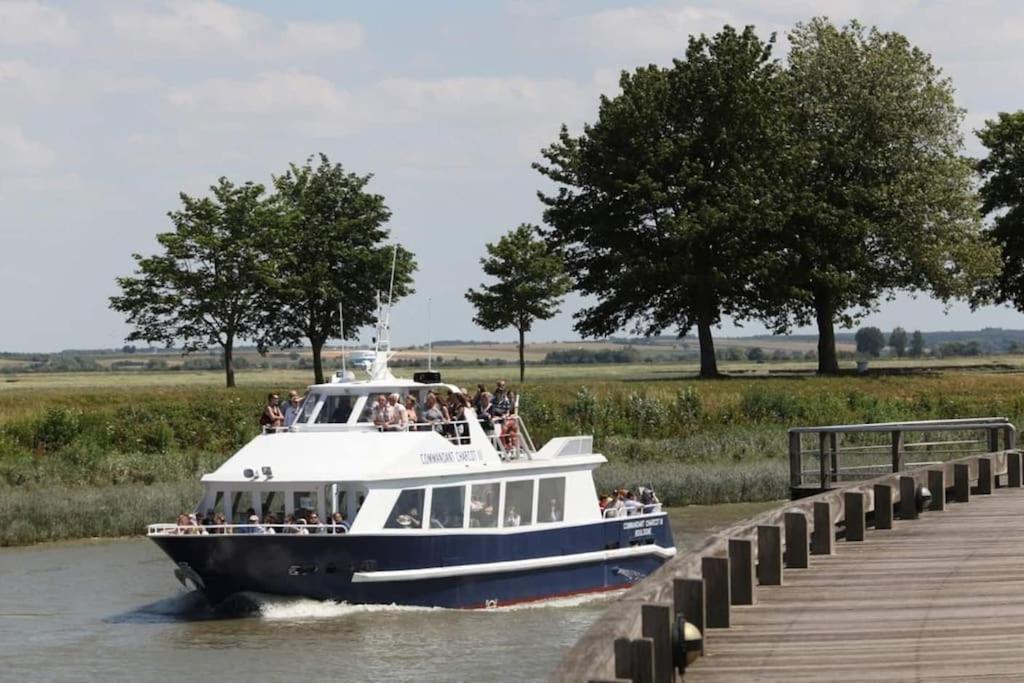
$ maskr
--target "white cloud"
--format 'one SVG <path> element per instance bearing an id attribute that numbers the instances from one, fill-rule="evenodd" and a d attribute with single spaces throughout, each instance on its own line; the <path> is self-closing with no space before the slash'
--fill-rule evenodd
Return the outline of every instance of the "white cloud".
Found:
<path id="1" fill-rule="evenodd" d="M 0 123 L 0 171 L 7 172 L 27 170 L 32 171 L 48 167 L 52 164 L 56 156 L 54 152 L 45 145 L 29 138 L 19 126 L 12 124 L 6 124 Z"/>
<path id="2" fill-rule="evenodd" d="M 716 32 L 726 23 L 735 25 L 739 23 L 731 12 L 718 9 L 702 8 L 690 6 L 666 6 L 662 7 L 631 7 L 611 9 L 595 13 L 585 18 L 584 35 L 587 42 L 594 48 L 606 53 L 635 55 L 647 59 L 660 59 L 681 55 L 685 50 L 689 36 Z"/>
<path id="3" fill-rule="evenodd" d="M 31 0 L 7 0 L 0 3 L 0 45 L 30 45 L 37 44 L 54 46 L 68 44 L 74 40 L 74 32 L 68 17 L 65 12 Z"/>
<path id="4" fill-rule="evenodd" d="M 323 22 L 289 22 L 281 30 L 264 14 L 215 0 L 169 0 L 158 10 L 131 4 L 117 7 L 109 15 L 110 24 L 117 37 L 153 57 L 206 57 L 211 55 L 256 60 L 298 57 L 358 49 L 363 43 L 363 30 L 361 24 L 345 21 Z"/>

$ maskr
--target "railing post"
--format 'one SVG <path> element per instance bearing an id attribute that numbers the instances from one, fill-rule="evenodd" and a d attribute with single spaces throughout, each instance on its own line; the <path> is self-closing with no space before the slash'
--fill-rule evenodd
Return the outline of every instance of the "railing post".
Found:
<path id="1" fill-rule="evenodd" d="M 701 557 L 702 573 L 706 591 L 706 615 L 708 628 L 730 628 L 730 582 L 729 559 L 720 557 Z"/>
<path id="2" fill-rule="evenodd" d="M 1006 454 L 1007 464 L 1007 486 L 1014 488 L 1022 487 L 1022 461 L 1020 452 L 1011 451 Z"/>
<path id="3" fill-rule="evenodd" d="M 785 567 L 790 568 L 805 568 L 809 567 L 808 546 L 808 526 L 806 516 L 800 512 L 788 512 L 784 514 L 785 538 Z"/>
<path id="4" fill-rule="evenodd" d="M 802 468 L 801 445 L 801 438 L 800 433 L 791 430 L 789 434 L 790 483 L 792 489 L 802 486 Z"/>
<path id="5" fill-rule="evenodd" d="M 852 542 L 864 541 L 865 536 L 865 507 L 863 494 L 858 492 L 844 492 L 844 512 L 846 535 L 846 542 Z"/>
<path id="6" fill-rule="evenodd" d="M 675 614 L 682 614 L 685 620 L 696 627 L 702 635 L 701 644 L 701 655 L 705 655 L 705 645 L 707 641 L 706 624 L 706 607 L 705 582 L 701 579 L 674 579 L 673 584 L 673 607 Z"/>
<path id="7" fill-rule="evenodd" d="M 999 428 L 988 428 L 988 452 L 997 452 L 999 449 Z"/>
<path id="8" fill-rule="evenodd" d="M 993 487 L 993 476 L 992 459 L 987 457 L 978 457 L 978 478 L 977 491 L 979 495 L 991 495 Z"/>
<path id="9" fill-rule="evenodd" d="M 1003 428 L 1004 434 L 1004 446 L 1005 450 L 1012 450 L 1016 449 L 1016 431 L 1014 425 L 1009 425 Z"/>
<path id="10" fill-rule="evenodd" d="M 918 518 L 916 499 L 917 485 L 914 477 L 906 476 L 899 477 L 900 497 L 899 509 L 900 513 L 900 518 L 904 520 L 913 520 Z"/>
<path id="11" fill-rule="evenodd" d="M 781 532 L 779 526 L 767 525 L 758 525 L 757 530 L 757 543 L 758 547 L 757 564 L 757 572 L 759 585 L 782 585 L 783 579 L 783 570 L 781 540 Z"/>
<path id="12" fill-rule="evenodd" d="M 674 679 L 671 634 L 671 610 L 669 606 L 656 604 L 643 604 L 641 609 L 642 635 L 652 641 L 654 653 L 654 680 L 660 683 L 671 683 Z"/>
<path id="13" fill-rule="evenodd" d="M 886 484 L 875 484 L 873 488 L 874 498 L 874 526 L 876 530 L 892 529 L 893 521 L 892 487 Z"/>
<path id="14" fill-rule="evenodd" d="M 954 500 L 958 503 L 967 503 L 970 499 L 970 474 L 968 464 L 959 463 L 953 465 L 954 473 Z"/>
<path id="15" fill-rule="evenodd" d="M 945 509 L 946 496 L 945 477 L 945 473 L 944 469 L 928 470 L 928 487 L 932 494 L 932 498 L 929 509 L 932 511 L 941 511 Z"/>
<path id="16" fill-rule="evenodd" d="M 829 434 L 830 446 L 831 472 L 831 478 L 832 482 L 837 483 L 840 481 L 839 472 L 839 435 L 836 431 Z"/>
<path id="17" fill-rule="evenodd" d="M 827 502 L 814 502 L 813 507 L 813 529 L 811 537 L 811 553 L 817 555 L 832 555 L 834 532 L 831 509 L 831 504 Z"/>
<path id="18" fill-rule="evenodd" d="M 754 591 L 753 587 L 754 575 L 753 545 L 751 541 L 746 539 L 729 539 L 728 544 L 730 576 L 730 597 L 733 605 L 754 605 Z"/>
<path id="19" fill-rule="evenodd" d="M 903 434 L 901 430 L 895 430 L 891 432 L 892 468 L 892 472 L 895 473 L 902 469 Z"/>
<path id="20" fill-rule="evenodd" d="M 829 489 L 830 480 L 828 450 L 827 452 L 827 433 L 819 433 L 819 489 L 824 490 Z"/>

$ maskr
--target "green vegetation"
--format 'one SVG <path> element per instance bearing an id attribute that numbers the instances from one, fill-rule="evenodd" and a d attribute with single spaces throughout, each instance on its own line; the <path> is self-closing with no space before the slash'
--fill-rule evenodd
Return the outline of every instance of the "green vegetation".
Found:
<path id="1" fill-rule="evenodd" d="M 669 505 L 778 499 L 787 493 L 786 428 L 792 425 L 1000 415 L 1024 419 L 1024 400 L 1018 374 L 955 371 L 901 376 L 756 378 L 703 381 L 672 379 L 652 382 L 648 364 L 623 366 L 552 366 L 543 368 L 545 376 L 521 388 L 524 422 L 538 445 L 557 434 L 590 433 L 611 463 L 598 471 L 598 485 L 607 490 L 619 485 L 653 484 Z M 139 533 L 144 522 L 167 520 L 195 503 L 196 482 L 257 433 L 257 417 L 267 391 L 299 386 L 294 375 L 279 373 L 242 373 L 239 387 L 232 390 L 211 386 L 219 377 L 210 374 L 207 386 L 143 385 L 44 388 L 0 386 L 0 511 L 11 521 L 0 543 L 17 543 L 80 536 Z M 463 384 L 492 380 L 468 368 L 463 376 L 445 378 Z M 591 378 L 584 382 L 553 374 L 564 371 Z M 163 377 L 178 380 L 183 373 L 166 373 Z M 103 380 L 120 375 L 105 372 Z"/>

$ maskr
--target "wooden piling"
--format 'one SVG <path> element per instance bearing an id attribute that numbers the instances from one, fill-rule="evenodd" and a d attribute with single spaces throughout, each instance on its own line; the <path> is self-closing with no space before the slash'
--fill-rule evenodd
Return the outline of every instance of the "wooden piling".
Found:
<path id="1" fill-rule="evenodd" d="M 865 528 L 866 524 L 864 498 L 863 494 L 859 492 L 848 492 L 844 492 L 844 512 L 846 536 L 846 541 L 851 542 L 856 542 L 863 541 L 865 537 Z"/>
<path id="2" fill-rule="evenodd" d="M 687 622 L 695 626 L 702 633 L 701 648 L 701 655 L 705 654 L 705 645 L 707 641 L 706 628 L 706 597 L 705 582 L 701 579 L 674 579 L 673 584 L 673 609 L 676 614 L 682 614 Z"/>
<path id="3" fill-rule="evenodd" d="M 730 596 L 732 605 L 754 605 L 754 572 L 753 543 L 747 539 L 729 539 L 728 545 L 730 577 Z"/>
<path id="4" fill-rule="evenodd" d="M 785 540 L 785 550 L 784 559 L 786 568 L 805 568 L 809 567 L 808 546 L 808 525 L 806 516 L 800 512 L 786 512 L 784 516 Z"/>
<path id="5" fill-rule="evenodd" d="M 980 495 L 991 495 L 993 488 L 993 476 L 992 459 L 987 457 L 979 457 L 977 461 L 978 463 L 978 474 L 977 493 Z"/>
<path id="6" fill-rule="evenodd" d="M 832 555 L 834 536 L 834 528 L 832 519 L 831 504 L 827 502 L 814 502 L 813 507 L 813 529 L 811 537 L 811 554 L 818 555 Z"/>
<path id="7" fill-rule="evenodd" d="M 899 481 L 900 494 L 899 509 L 900 518 L 904 520 L 913 520 L 918 518 L 918 514 L 916 502 L 917 484 L 914 477 L 906 476 L 900 476 Z"/>
<path id="8" fill-rule="evenodd" d="M 932 498 L 929 509 L 932 511 L 941 511 L 945 509 L 946 494 L 945 481 L 945 471 L 940 469 L 928 471 L 928 487 L 932 494 Z"/>
<path id="9" fill-rule="evenodd" d="M 782 585 L 783 579 L 782 545 L 781 540 L 781 531 L 778 526 L 770 525 L 758 525 L 757 530 L 757 542 L 758 546 L 757 563 L 757 572 L 759 585 Z"/>
<path id="10" fill-rule="evenodd" d="M 654 680 L 658 683 L 672 683 L 674 679 L 671 631 L 671 609 L 668 605 L 652 604 L 642 604 L 641 609 L 642 637 L 651 639 L 653 645 L 654 665 Z"/>
<path id="11" fill-rule="evenodd" d="M 959 463 L 953 465 L 954 473 L 954 501 L 960 503 L 967 503 L 970 499 L 970 476 L 969 465 Z"/>
<path id="12" fill-rule="evenodd" d="M 702 575 L 705 584 L 706 598 L 706 623 L 708 628 L 728 628 L 730 624 L 730 583 L 729 562 L 728 558 L 718 557 L 701 557 Z"/>
<path id="13" fill-rule="evenodd" d="M 1017 452 L 1009 452 L 1006 454 L 1007 470 L 1007 486 L 1013 488 L 1019 488 L 1022 484 L 1022 462 L 1021 453 Z"/>
<path id="14" fill-rule="evenodd" d="M 892 487 L 887 484 L 876 484 L 873 486 L 874 500 L 874 527 L 878 530 L 885 530 L 892 529 L 893 523 Z"/>
<path id="15" fill-rule="evenodd" d="M 632 641 L 628 638 L 618 638 L 614 640 L 614 672 L 616 678 L 632 680 L 633 674 L 633 663 Z"/>
<path id="16" fill-rule="evenodd" d="M 641 638 L 632 640 L 632 653 L 633 657 L 632 666 L 632 677 L 633 683 L 655 683 L 656 680 L 655 675 L 654 652 L 653 641 L 649 638 Z"/>

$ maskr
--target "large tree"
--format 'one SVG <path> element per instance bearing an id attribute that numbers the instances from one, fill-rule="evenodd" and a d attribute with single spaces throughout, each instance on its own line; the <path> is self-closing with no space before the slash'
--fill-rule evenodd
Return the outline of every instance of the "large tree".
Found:
<path id="1" fill-rule="evenodd" d="M 875 357 L 879 356 L 886 345 L 886 339 L 882 331 L 876 327 L 870 326 L 859 329 L 855 335 L 856 348 L 857 352 L 867 354 Z"/>
<path id="2" fill-rule="evenodd" d="M 366 191 L 372 176 L 346 172 L 340 164 L 332 164 L 325 154 L 309 158 L 302 166 L 293 164 L 281 175 L 274 178 L 277 204 L 286 217 L 271 249 L 275 273 L 272 289 L 273 303 L 267 310 L 267 325 L 275 344 L 291 345 L 308 338 L 312 351 L 315 382 L 323 383 L 322 349 L 329 338 L 351 338 L 359 327 L 373 322 L 377 292 L 387 297 L 391 286 L 393 257 L 395 264 L 393 296 L 396 300 L 413 292 L 412 275 L 416 268 L 413 255 L 403 247 L 386 244 L 390 232 L 385 226 L 391 215 L 382 196 Z M 344 331 L 340 327 L 339 303 L 344 309 Z"/>
<path id="3" fill-rule="evenodd" d="M 894 351 L 898 357 L 902 357 L 906 354 L 908 337 L 906 331 L 901 327 L 895 327 L 891 333 L 888 340 L 888 344 Z"/>
<path id="4" fill-rule="evenodd" d="M 227 387 L 235 386 L 233 348 L 240 339 L 255 340 L 262 350 L 266 339 L 262 325 L 270 268 L 263 255 L 266 239 L 279 219 L 279 214 L 265 199 L 263 185 L 248 183 L 238 186 L 222 177 L 211 189 L 211 197 L 195 198 L 181 193 L 182 210 L 168 213 L 175 231 L 157 234 L 157 241 L 164 248 L 162 253 L 146 257 L 133 253 L 138 268 L 133 275 L 116 279 L 123 294 L 110 298 L 111 308 L 127 315 L 127 322 L 135 328 L 126 339 L 171 344 L 180 340 L 186 353 L 215 346 L 222 348 Z"/>
<path id="5" fill-rule="evenodd" d="M 570 290 L 571 282 L 558 255 L 550 251 L 546 242 L 539 237 L 537 225 L 522 224 L 493 243 L 486 244 L 488 257 L 481 260 L 484 272 L 497 281 L 468 291 L 465 296 L 476 308 L 475 323 L 488 330 L 494 331 L 511 327 L 517 330 L 520 372 L 520 383 L 525 379 L 525 359 L 524 354 L 525 336 L 532 328 L 534 321 L 551 319 L 557 312 L 563 296 Z"/>
<path id="6" fill-rule="evenodd" d="M 996 119 L 986 120 L 984 127 L 976 133 L 989 154 L 978 162 L 977 168 L 983 182 L 980 191 L 982 213 L 993 216 L 989 235 L 1001 252 L 1002 269 L 998 277 L 979 288 L 983 298 L 1014 306 L 1017 310 L 1024 311 L 1024 110 L 1011 113 L 1000 113 Z"/>
<path id="7" fill-rule="evenodd" d="M 792 303 L 787 315 L 776 320 L 776 328 L 817 322 L 819 373 L 838 373 L 833 325 L 850 326 L 894 290 L 927 291 L 941 300 L 966 296 L 996 264 L 982 237 L 972 189 L 971 163 L 962 157 L 961 110 L 955 105 L 952 83 L 933 65 L 930 56 L 910 44 L 903 35 L 866 29 L 855 21 L 840 28 L 819 17 L 792 30 L 787 77 L 792 149 L 788 155 L 792 211 L 776 252 L 784 256 L 777 280 Z"/>
<path id="8" fill-rule="evenodd" d="M 621 74 L 619 96 L 601 98 L 597 120 L 576 137 L 563 128 L 558 140 L 542 152 L 545 162 L 535 167 L 558 185 L 557 193 L 543 194 L 548 242 L 563 254 L 578 291 L 596 297 L 597 303 L 577 313 L 576 330 L 587 336 L 606 336 L 627 327 L 648 336 L 673 327 L 681 336 L 696 326 L 700 347 L 702 377 L 718 375 L 711 329 L 726 315 L 741 319 L 770 311 L 776 290 L 760 279 L 768 262 L 777 257 L 760 242 L 780 220 L 778 163 L 785 157 L 778 64 L 771 57 L 773 41 L 763 42 L 749 26 L 741 33 L 728 26 L 713 37 L 690 37 L 684 58 L 675 60 L 669 69 L 652 66 Z"/>

